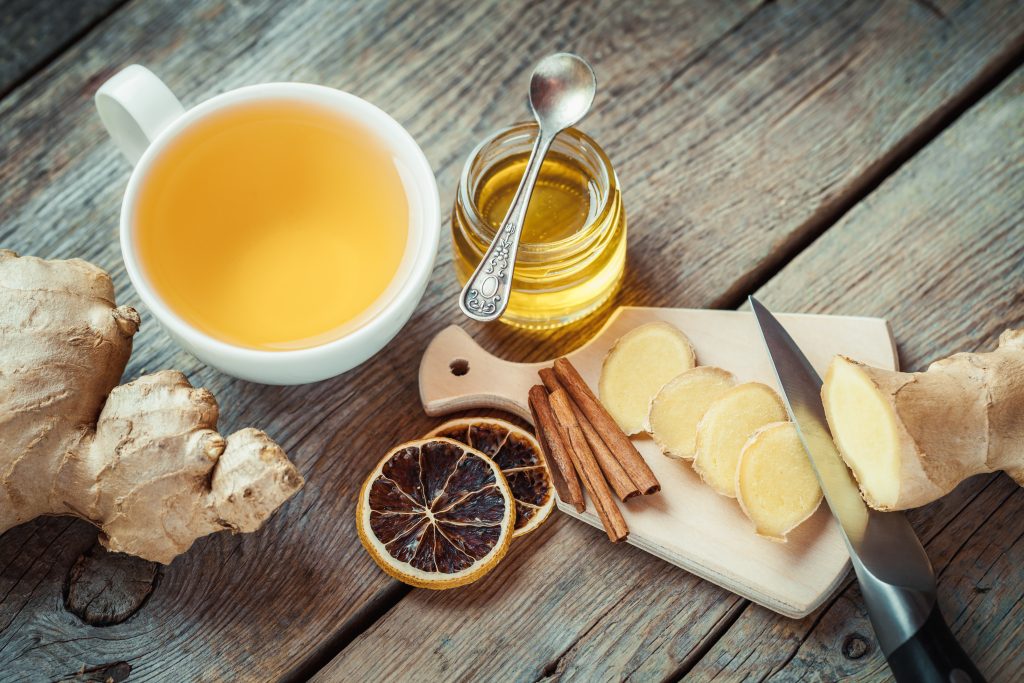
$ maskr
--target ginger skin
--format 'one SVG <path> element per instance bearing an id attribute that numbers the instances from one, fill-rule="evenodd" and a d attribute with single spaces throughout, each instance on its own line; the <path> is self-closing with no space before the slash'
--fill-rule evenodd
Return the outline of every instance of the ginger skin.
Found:
<path id="1" fill-rule="evenodd" d="M 1000 337 L 997 350 L 986 353 L 960 353 L 933 363 L 925 372 L 905 373 L 873 368 L 841 356 L 835 358 L 826 374 L 822 392 L 824 406 L 836 445 L 855 474 L 866 502 L 878 510 L 901 510 L 922 506 L 943 496 L 971 475 L 1002 470 L 1024 486 L 1024 330 L 1006 330 Z"/>
<path id="2" fill-rule="evenodd" d="M 112 282 L 105 271 L 82 260 L 50 261 L 0 250 L 0 529 L 0 533 L 42 515 L 71 515 L 83 518 L 101 529 L 100 541 L 108 549 L 167 564 L 190 547 L 197 538 L 221 530 L 253 532 L 304 483 L 282 449 L 261 431 L 246 428 L 225 438 L 216 432 L 218 406 L 209 391 L 193 388 L 179 371 L 161 371 L 117 387 L 131 351 L 132 338 L 139 326 L 139 314 L 128 306 L 116 307 Z"/>

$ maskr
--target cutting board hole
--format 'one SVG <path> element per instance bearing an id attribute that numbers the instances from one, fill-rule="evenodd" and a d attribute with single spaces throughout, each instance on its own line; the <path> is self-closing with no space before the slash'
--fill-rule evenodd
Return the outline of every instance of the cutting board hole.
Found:
<path id="1" fill-rule="evenodd" d="M 470 368 L 468 360 L 459 358 L 452 360 L 449 367 L 451 372 L 454 376 L 462 376 L 468 373 Z"/>

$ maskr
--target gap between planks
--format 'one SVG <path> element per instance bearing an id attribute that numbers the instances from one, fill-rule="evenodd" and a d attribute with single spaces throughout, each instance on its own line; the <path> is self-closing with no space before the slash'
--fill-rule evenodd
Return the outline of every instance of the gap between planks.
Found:
<path id="1" fill-rule="evenodd" d="M 814 216 L 796 238 L 783 245 L 763 264 L 741 279 L 711 307 L 733 309 L 741 307 L 749 294 L 756 291 L 775 276 L 791 260 L 807 248 L 888 178 L 1024 64 L 1024 33 L 1007 50 L 945 106 L 939 109 L 861 177 L 848 192 L 838 197 Z M 286 680 L 304 680 L 319 670 L 339 654 L 360 634 L 369 628 L 413 590 L 397 583 L 372 601 L 342 627 L 336 636 L 325 642 L 303 666 L 295 670 Z M 705 640 L 667 680 L 682 680 L 753 603 L 743 600 L 728 614 Z"/>
<path id="2" fill-rule="evenodd" d="M 696 664 L 702 660 L 724 634 L 728 632 L 752 603 L 748 599 L 740 598 L 735 606 L 726 613 L 714 626 L 707 635 L 686 657 L 679 667 L 663 680 L 667 683 L 669 681 L 681 681 Z"/>
<path id="3" fill-rule="evenodd" d="M 332 635 L 326 639 L 299 665 L 282 678 L 282 683 L 297 683 L 307 681 L 322 669 L 357 637 L 372 626 L 411 592 L 413 588 L 394 580 L 388 587 L 369 600 Z"/>
<path id="4" fill-rule="evenodd" d="M 739 278 L 723 295 L 712 302 L 710 308 L 737 309 L 746 303 L 747 297 L 757 291 L 777 275 L 787 264 L 808 247 L 919 152 L 1024 64 L 1024 32 L 999 57 L 995 59 L 959 93 L 911 132 L 851 185 L 850 189 L 819 209 L 794 236 L 780 246 L 761 264 Z"/>
<path id="5" fill-rule="evenodd" d="M 68 36 L 61 42 L 53 46 L 51 50 L 36 63 L 30 65 L 16 78 L 0 90 L 0 102 L 45 70 L 71 48 L 103 24 L 115 14 L 123 9 L 132 0 L 121 0 L 107 10 L 98 14 L 76 32 Z"/>
<path id="6" fill-rule="evenodd" d="M 996 59 L 958 94 L 915 129 L 855 182 L 850 189 L 819 210 L 792 239 L 782 245 L 763 263 L 738 280 L 729 290 L 711 304 L 711 308 L 736 309 L 743 305 L 747 297 L 773 278 L 790 261 L 808 247 L 891 175 L 1024 64 L 1024 32 Z M 411 592 L 412 588 L 396 581 L 366 604 L 283 680 L 291 682 L 307 680 L 340 653 L 357 637 L 372 626 Z M 124 0 L 98 16 L 9 84 L 0 94 L 1 101 L 48 67 L 70 48 L 90 34 L 131 1 Z M 743 599 L 720 622 L 704 641 L 667 680 L 681 680 L 698 663 L 719 638 L 727 632 L 752 603 Z M 763 3 L 740 22 L 745 22 L 767 3 Z"/>
<path id="7" fill-rule="evenodd" d="M 786 667 L 813 634 L 818 625 L 857 581 L 851 569 L 842 583 L 814 615 L 810 626 L 799 639 L 799 643 L 782 664 L 774 668 L 762 680 L 770 678 Z M 683 681 L 693 668 L 695 668 L 710 651 L 715 644 L 740 618 L 747 608 L 755 607 L 749 600 L 742 600 L 743 604 L 731 613 L 726 628 L 714 629 L 714 638 L 708 638 L 694 655 L 688 657 L 670 679 L 665 680 Z M 919 536 L 926 549 L 954 523 L 962 513 L 995 484 L 999 476 L 993 476 L 977 491 L 964 500 L 946 521 L 930 532 Z M 965 539 L 963 543 L 942 567 L 935 572 L 937 582 L 955 557 L 985 523 L 983 520 Z"/>
<path id="8" fill-rule="evenodd" d="M 744 305 L 749 295 L 757 291 L 774 277 L 793 259 L 808 247 L 908 161 L 1020 68 L 1024 62 L 1024 34 L 1022 34 L 1005 53 L 969 84 L 962 92 L 913 131 L 885 158 L 863 176 L 845 196 L 840 196 L 829 206 L 825 207 L 809 222 L 805 231 L 776 252 L 776 256 L 751 273 L 750 277 L 741 279 L 731 292 L 727 292 L 718 303 L 720 308 L 736 309 Z M 732 614 L 726 627 L 715 631 L 695 656 L 688 657 L 681 667 L 674 673 L 673 680 L 682 680 L 753 603 L 746 601 Z M 847 590 L 851 582 L 847 580 L 836 592 L 826 607 L 822 609 L 815 623 L 830 609 L 832 603 Z M 805 635 L 805 640 L 814 629 L 813 625 Z M 973 496 L 964 507 L 974 500 Z"/>
<path id="9" fill-rule="evenodd" d="M 774 277 L 791 261 L 925 147 L 1024 64 L 1024 32 L 1001 55 L 993 61 L 957 95 L 937 110 L 859 178 L 850 189 L 825 206 L 806 222 L 803 230 L 778 249 L 762 264 L 740 279 L 724 294 L 712 303 L 711 308 L 738 309 L 745 303 L 748 295 L 755 292 Z M 384 616 L 414 589 L 395 581 L 391 586 L 370 601 L 304 662 L 283 679 L 288 682 L 307 680 L 345 650 L 353 640 Z M 720 622 L 702 643 L 667 680 L 682 680 L 753 603 L 742 599 Z M 836 593 L 832 601 L 845 591 L 850 582 L 846 582 Z M 763 7 L 764 3 L 741 20 L 741 24 Z"/>

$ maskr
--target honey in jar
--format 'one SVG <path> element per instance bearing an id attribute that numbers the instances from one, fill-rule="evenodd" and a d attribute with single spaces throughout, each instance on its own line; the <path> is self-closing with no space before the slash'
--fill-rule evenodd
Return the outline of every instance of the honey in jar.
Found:
<path id="1" fill-rule="evenodd" d="M 576 321 L 597 310 L 616 292 L 624 271 L 626 244 L 626 223 L 617 178 L 606 155 L 591 138 L 571 127 L 558 135 L 545 158 L 529 204 L 516 261 L 511 294 L 502 322 L 534 329 L 552 328 Z M 482 259 L 516 192 L 537 134 L 536 124 L 520 124 L 490 136 L 473 151 L 463 171 L 452 217 L 454 263 L 459 282 L 464 285 Z"/>

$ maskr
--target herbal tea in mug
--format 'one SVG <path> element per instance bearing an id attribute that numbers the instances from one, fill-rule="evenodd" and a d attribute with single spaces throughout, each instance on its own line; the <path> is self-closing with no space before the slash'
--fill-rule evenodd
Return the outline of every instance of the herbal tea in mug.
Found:
<path id="1" fill-rule="evenodd" d="M 307 348 L 335 340 L 374 314 L 375 306 L 398 271 L 406 247 L 410 210 L 403 182 L 391 153 L 366 127 L 329 108 L 299 101 L 266 99 L 223 108 L 184 130 L 154 161 L 135 207 L 137 249 L 143 270 L 159 297 L 190 325 L 221 341 L 246 348 L 276 350 Z"/>
<path id="2" fill-rule="evenodd" d="M 264 83 L 228 90 L 187 109 L 157 76 L 136 63 L 121 70 L 100 87 L 95 97 L 98 113 L 117 148 L 133 167 L 121 206 L 119 237 L 125 269 L 142 303 L 175 341 L 206 363 L 240 379 L 273 384 L 299 384 L 327 379 L 360 365 L 384 347 L 408 321 L 425 290 L 436 255 L 440 230 L 438 189 L 428 160 L 407 130 L 380 108 L 350 93 L 309 83 Z"/>

